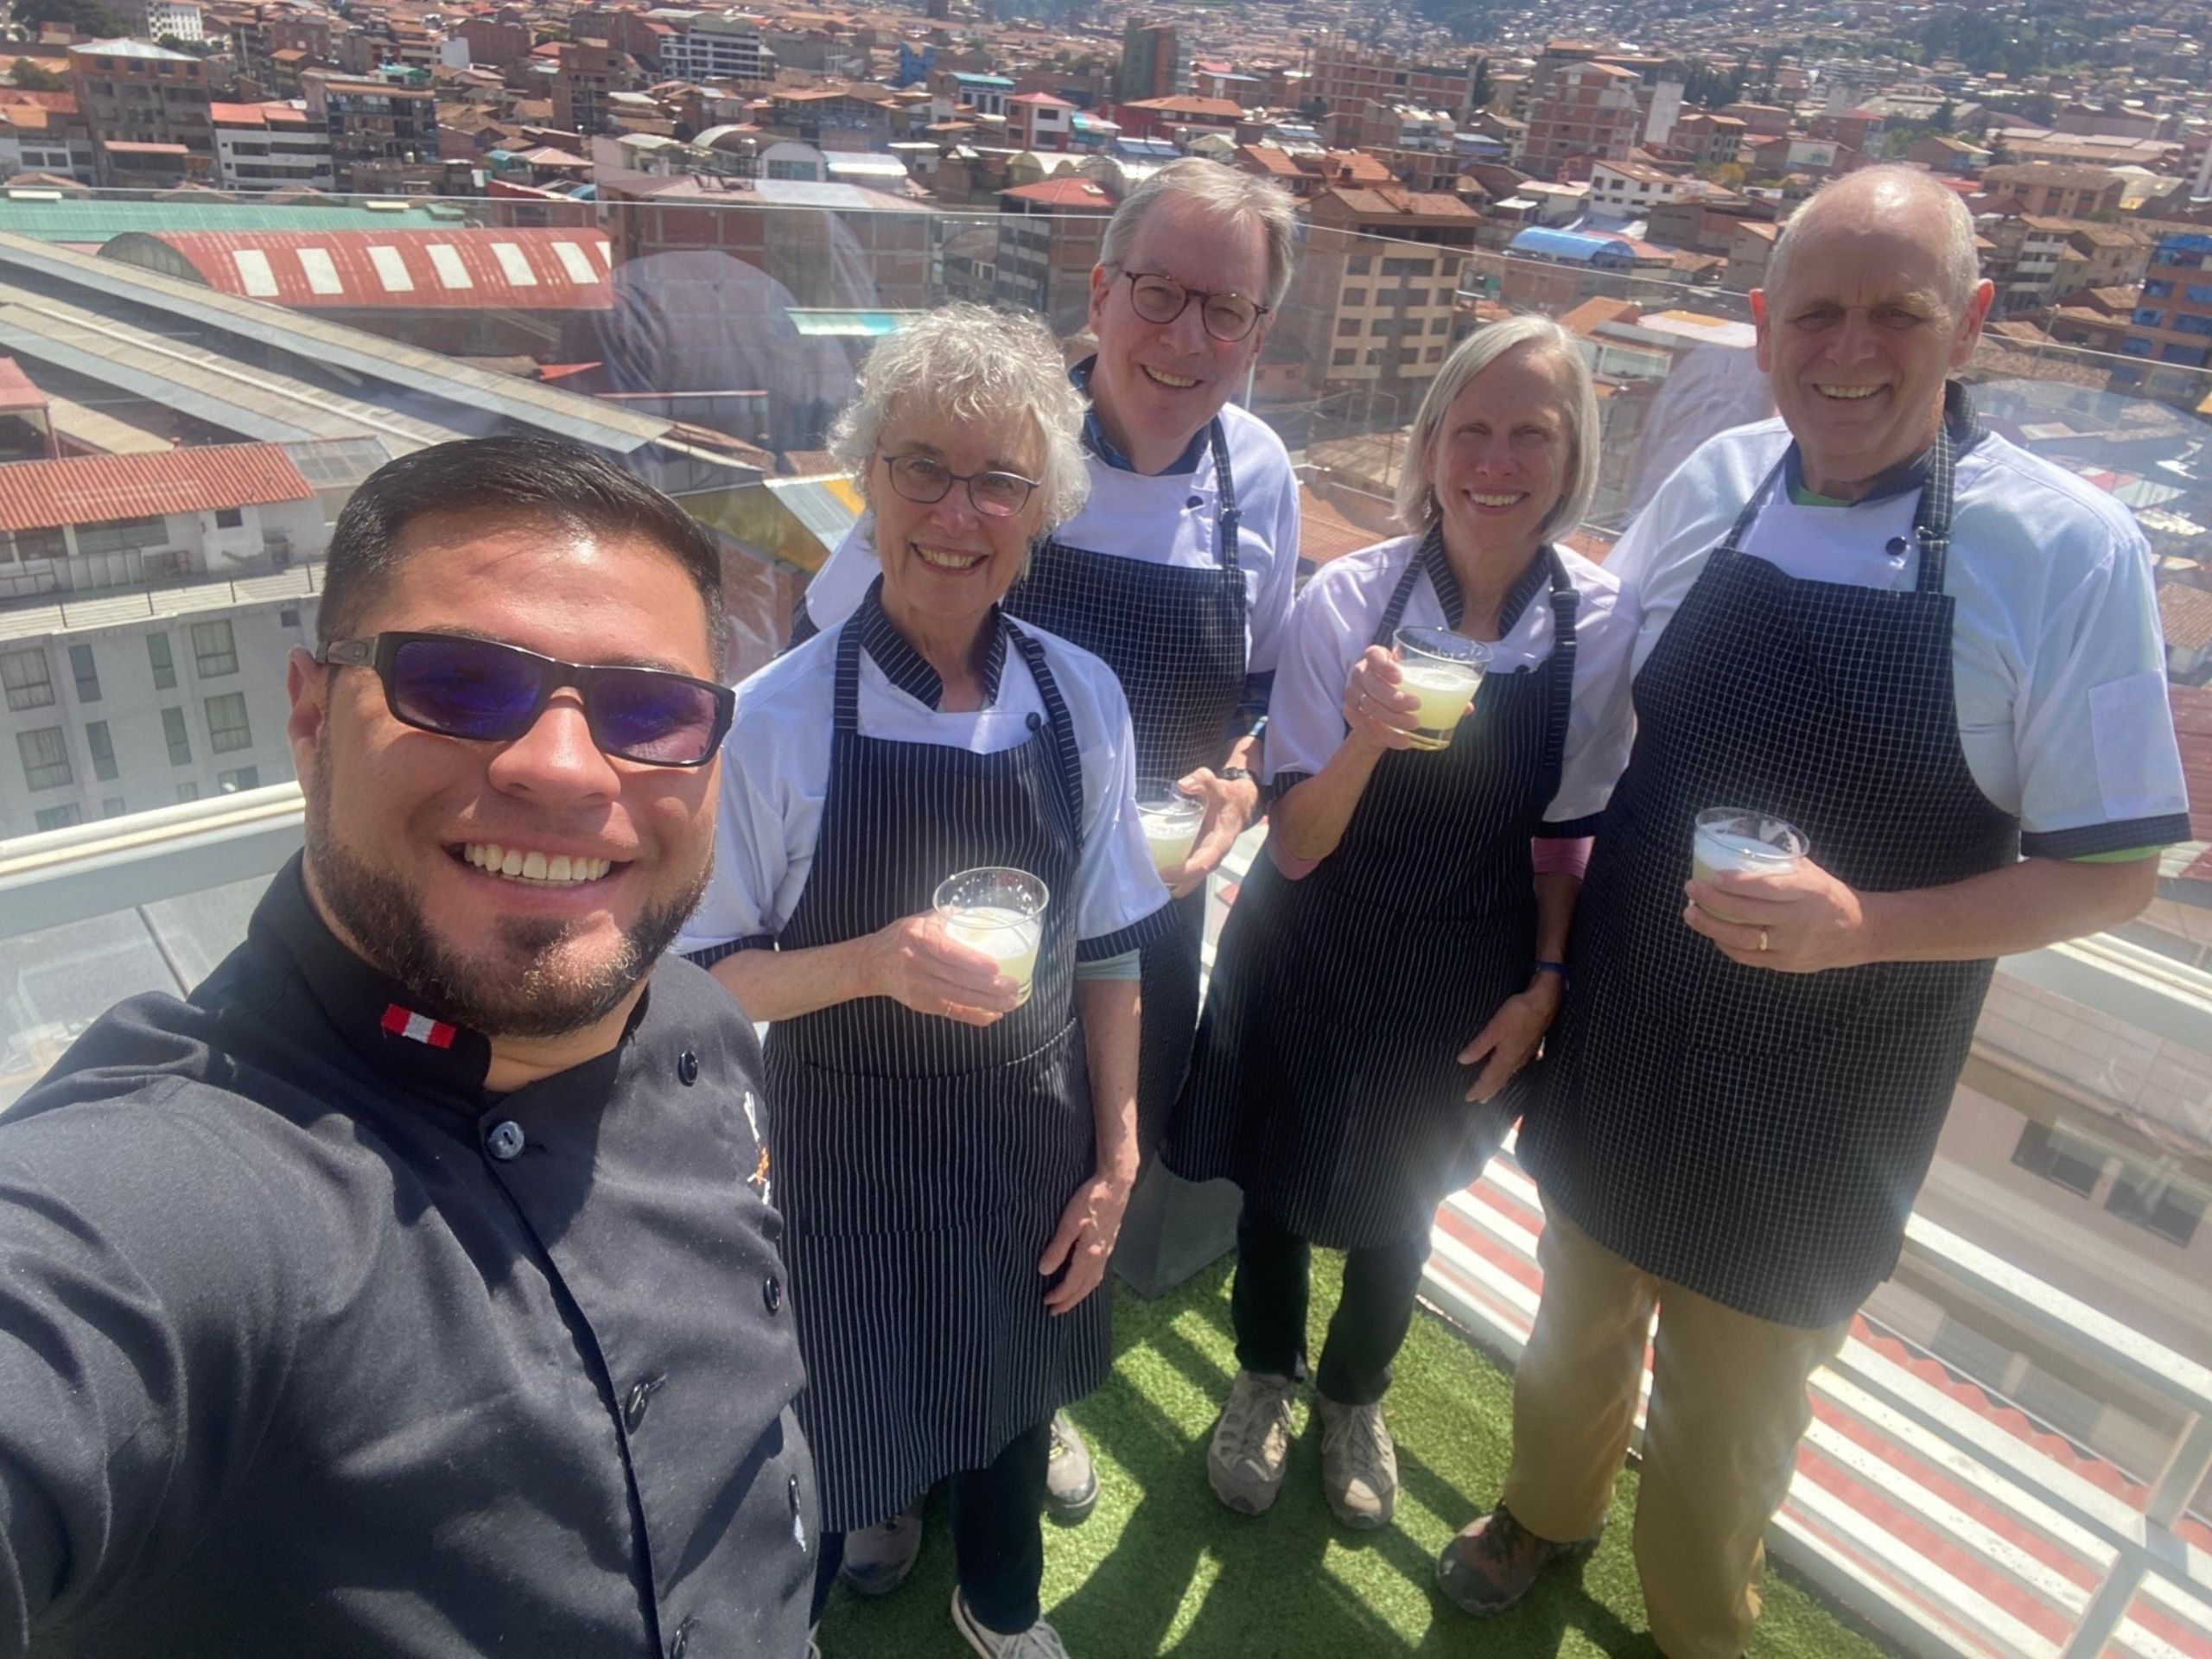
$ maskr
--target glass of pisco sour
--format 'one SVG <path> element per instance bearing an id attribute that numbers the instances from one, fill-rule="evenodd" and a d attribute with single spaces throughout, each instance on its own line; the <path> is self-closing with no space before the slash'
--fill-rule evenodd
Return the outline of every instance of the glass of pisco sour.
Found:
<path id="1" fill-rule="evenodd" d="M 1043 918 L 1050 897 L 1046 883 L 1033 874 L 1014 868 L 987 867 L 964 871 L 946 878 L 936 889 L 932 904 L 949 938 L 996 960 L 1000 970 L 1019 985 L 1017 1007 L 1026 1002 L 1031 993 Z"/>
<path id="2" fill-rule="evenodd" d="M 1418 728 L 1410 736 L 1414 747 L 1433 751 L 1447 748 L 1458 722 L 1468 710 L 1492 658 L 1491 647 L 1441 627 L 1399 627 L 1393 635 L 1401 672 L 1401 690 L 1418 700 Z"/>
<path id="3" fill-rule="evenodd" d="M 1717 874 L 1783 874 L 1797 868 L 1809 849 L 1807 838 L 1791 824 L 1775 817 L 1743 809 L 1721 807 L 1704 810 L 1694 817 L 1692 875 L 1698 880 L 1710 882 Z M 1735 920 L 1706 905 L 1708 912 L 1725 921 Z"/>
<path id="4" fill-rule="evenodd" d="M 1185 794 L 1171 780 L 1141 779 L 1135 796 L 1141 823 L 1156 868 L 1163 874 L 1183 864 L 1190 855 L 1205 816 L 1205 803 Z"/>

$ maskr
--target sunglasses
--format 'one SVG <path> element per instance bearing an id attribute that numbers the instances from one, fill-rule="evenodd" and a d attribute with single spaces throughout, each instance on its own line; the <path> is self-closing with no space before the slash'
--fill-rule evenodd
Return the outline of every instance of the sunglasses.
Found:
<path id="1" fill-rule="evenodd" d="M 389 711 L 402 724 L 442 735 L 474 741 L 512 741 L 531 731 L 560 688 L 576 689 L 594 745 L 606 755 L 650 766 L 696 767 L 712 760 L 732 721 L 735 693 L 727 686 L 664 671 L 641 667 L 579 665 L 487 639 L 444 633 L 388 632 L 365 638 L 331 642 L 316 654 L 316 661 L 331 665 L 373 667 L 383 684 Z"/>

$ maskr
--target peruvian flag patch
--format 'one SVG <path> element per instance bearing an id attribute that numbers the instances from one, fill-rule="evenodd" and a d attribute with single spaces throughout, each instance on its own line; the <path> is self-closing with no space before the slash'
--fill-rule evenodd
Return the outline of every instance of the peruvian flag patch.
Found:
<path id="1" fill-rule="evenodd" d="M 380 1021 L 382 1030 L 392 1035 L 404 1037 L 441 1050 L 450 1048 L 457 1034 L 457 1027 L 450 1023 L 435 1020 L 393 1003 L 388 1005 Z"/>

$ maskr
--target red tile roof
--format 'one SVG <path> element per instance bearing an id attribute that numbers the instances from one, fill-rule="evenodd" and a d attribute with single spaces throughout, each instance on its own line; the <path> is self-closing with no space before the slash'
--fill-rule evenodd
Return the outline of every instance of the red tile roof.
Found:
<path id="1" fill-rule="evenodd" d="M 1042 207 L 1109 213 L 1116 207 L 1115 199 L 1096 182 L 1082 177 L 1059 177 L 1005 190 L 1001 195 Z"/>
<path id="2" fill-rule="evenodd" d="M 103 256 L 165 268 L 143 254 L 147 241 L 162 243 L 219 291 L 304 309 L 417 308 L 605 309 L 612 306 L 609 240 L 595 230 L 456 228 L 446 230 L 214 232 L 168 232 L 120 236 L 102 250 Z"/>
<path id="3" fill-rule="evenodd" d="M 16 531 L 308 499 L 315 491 L 282 448 L 274 444 L 238 444 L 180 448 L 143 454 L 100 455 L 0 465 L 0 529 Z"/>

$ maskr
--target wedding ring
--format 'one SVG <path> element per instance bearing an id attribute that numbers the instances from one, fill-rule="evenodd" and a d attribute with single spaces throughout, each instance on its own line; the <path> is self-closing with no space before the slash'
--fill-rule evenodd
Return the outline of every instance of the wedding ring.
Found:
<path id="1" fill-rule="evenodd" d="M 1762 952 L 1767 952 L 1770 948 L 1770 943 L 1768 931 L 1763 927 L 1759 933 L 1758 950 Z"/>

